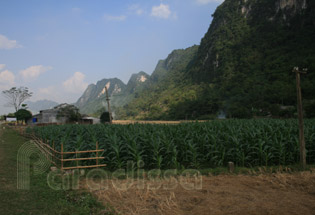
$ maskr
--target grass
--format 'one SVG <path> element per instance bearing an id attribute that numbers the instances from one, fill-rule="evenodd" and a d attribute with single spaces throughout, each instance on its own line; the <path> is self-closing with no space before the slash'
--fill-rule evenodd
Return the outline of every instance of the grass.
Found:
<path id="1" fill-rule="evenodd" d="M 72 214 L 100 214 L 111 215 L 116 213 L 108 206 L 104 206 L 96 200 L 94 196 L 87 192 L 68 190 L 70 191 L 55 191 L 49 188 L 47 184 L 47 173 L 39 175 L 31 174 L 31 181 L 30 190 L 17 190 L 17 152 L 20 146 L 28 140 L 20 136 L 12 130 L 8 129 L 3 130 L 0 127 L 0 214 L 4 214 L 8 215 L 15 214 L 59 214 L 63 215 Z M 277 166 L 271 167 L 255 167 L 251 168 L 235 167 L 235 174 L 260 174 L 277 172 L 281 171 L 290 172 L 302 171 L 299 165 L 294 165 L 290 166 L 282 167 Z M 229 174 L 227 168 L 223 167 L 211 169 L 201 169 L 200 171 L 202 175 L 210 175 Z M 37 157 L 35 155 L 31 161 L 31 167 L 37 161 Z M 314 169 L 315 165 L 307 166 L 307 170 Z M 181 172 L 179 169 L 179 175 Z"/>
<path id="2" fill-rule="evenodd" d="M 67 215 L 78 214 L 82 215 L 89 214 L 101 214 L 110 215 L 115 214 L 110 208 L 105 207 L 100 203 L 90 193 L 72 190 L 66 191 L 61 190 L 59 191 L 52 190 L 47 184 L 47 173 L 36 175 L 31 172 L 30 189 L 28 190 L 21 190 L 17 189 L 17 152 L 20 146 L 28 140 L 20 136 L 15 132 L 13 130 L 0 128 L 0 206 L 1 214 L 11 215 L 16 214 L 22 215 L 25 214 L 37 214 L 46 215 L 54 214 Z M 31 160 L 31 167 L 36 162 L 37 158 L 34 155 Z"/>
<path id="3" fill-rule="evenodd" d="M 254 175 L 261 174 L 282 173 L 291 173 L 307 171 L 314 171 L 315 169 L 315 165 L 307 165 L 305 169 L 302 168 L 301 165 L 297 164 L 296 165 L 278 166 L 273 166 L 263 167 L 265 166 L 248 168 L 244 167 L 235 167 L 233 174 Z M 202 175 L 212 175 L 231 174 L 228 169 L 229 168 L 220 167 L 216 167 L 218 168 L 204 169 L 199 170 Z"/>

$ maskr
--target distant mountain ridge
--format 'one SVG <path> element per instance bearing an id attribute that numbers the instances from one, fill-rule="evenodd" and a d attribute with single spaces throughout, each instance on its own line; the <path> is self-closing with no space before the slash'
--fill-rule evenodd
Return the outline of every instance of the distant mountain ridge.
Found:
<path id="1" fill-rule="evenodd" d="M 117 78 L 103 79 L 99 81 L 95 84 L 90 84 L 82 95 L 75 104 L 79 108 L 82 113 L 87 114 L 92 114 L 102 108 L 107 107 L 106 98 L 106 92 L 105 87 L 107 87 L 109 96 L 111 100 L 111 104 L 113 108 L 122 106 L 126 104 L 131 99 L 132 95 L 136 90 L 140 89 L 143 84 L 148 80 L 149 75 L 143 72 L 136 73 L 138 74 L 133 74 L 127 84 L 123 83 L 120 79 Z"/>
<path id="2" fill-rule="evenodd" d="M 34 102 L 32 101 L 26 101 L 25 104 L 27 104 L 28 110 L 30 110 L 33 114 L 36 113 L 37 113 L 42 110 L 49 109 L 50 109 L 58 105 L 59 105 L 59 103 L 49 100 L 39 100 Z"/>
<path id="3" fill-rule="evenodd" d="M 176 50 L 172 51 L 166 59 L 159 61 L 151 76 L 142 71 L 138 73 L 132 74 L 127 84 L 125 84 L 117 78 L 109 79 L 103 79 L 95 84 L 90 84 L 82 95 L 75 104 L 83 114 L 92 114 L 103 108 L 107 108 L 107 105 L 105 95 L 105 86 L 107 86 L 110 98 L 110 102 L 114 112 L 118 111 L 118 117 L 122 117 L 122 110 L 135 99 L 137 100 L 141 95 L 151 93 L 151 91 L 160 91 L 159 87 L 166 88 L 170 86 L 170 85 L 177 84 L 183 79 L 183 74 L 179 72 L 186 67 L 190 61 L 195 55 L 198 49 L 198 45 L 196 45 L 189 48 Z"/>
<path id="4" fill-rule="evenodd" d="M 151 76 L 151 80 L 155 83 L 141 92 L 138 97 L 133 100 L 119 112 L 122 118 L 151 119 L 214 119 L 221 113 L 232 118 L 244 118 L 272 116 L 277 117 L 294 117 L 295 110 L 289 112 L 281 108 L 285 106 L 296 107 L 296 92 L 295 77 L 292 72 L 292 68 L 296 66 L 309 69 L 308 74 L 303 76 L 303 84 L 302 88 L 305 111 L 307 117 L 314 117 L 315 101 L 314 97 L 315 87 L 315 0 L 225 0 L 212 15 L 213 19 L 208 31 L 202 39 L 199 47 L 195 50 L 189 48 L 181 51 L 183 55 L 177 55 L 178 51 L 172 52 L 165 61 L 160 61 L 155 71 Z"/>
<path id="5" fill-rule="evenodd" d="M 121 87 L 121 92 L 111 95 L 111 103 L 118 118 L 145 119 L 211 119 L 217 117 L 219 113 L 232 118 L 271 117 L 294 117 L 295 109 L 289 113 L 281 107 L 296 106 L 296 92 L 295 77 L 292 72 L 292 68 L 297 66 L 309 69 L 309 74 L 302 76 L 303 103 L 307 117 L 314 117 L 315 101 L 314 97 L 315 87 L 315 0 L 225 0 L 215 11 L 212 22 L 206 34 L 201 40 L 200 46 L 193 46 L 186 49 L 175 50 L 164 60 L 160 60 L 151 76 L 146 76 L 142 79 L 137 76 L 131 77 L 130 83 Z M 95 87 L 89 87 L 77 103 L 85 104 L 79 108 L 87 113 L 93 113 L 105 100 L 100 101 L 97 96 L 101 91 L 97 90 L 96 94 L 91 93 Z M 97 88 L 102 89 L 106 83 Z M 143 82 L 136 81 L 147 79 Z"/>

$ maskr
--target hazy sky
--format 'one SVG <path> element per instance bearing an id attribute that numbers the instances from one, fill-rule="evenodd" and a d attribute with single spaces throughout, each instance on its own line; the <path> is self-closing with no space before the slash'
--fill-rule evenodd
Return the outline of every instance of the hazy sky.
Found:
<path id="1" fill-rule="evenodd" d="M 27 86 L 34 94 L 31 100 L 47 99 L 62 102 L 72 103 L 78 99 L 88 85 L 104 78 L 119 78 L 126 83 L 132 74 L 143 71 L 151 75 L 159 59 L 165 59 L 172 50 L 186 48 L 196 44 L 200 44 L 201 39 L 207 31 L 212 20 L 211 15 L 223 0 L 88 0 L 0 0 L 0 90 L 8 89 L 13 86 Z M 0 115 L 14 110 L 4 107 L 4 97 L 0 94 Z"/>

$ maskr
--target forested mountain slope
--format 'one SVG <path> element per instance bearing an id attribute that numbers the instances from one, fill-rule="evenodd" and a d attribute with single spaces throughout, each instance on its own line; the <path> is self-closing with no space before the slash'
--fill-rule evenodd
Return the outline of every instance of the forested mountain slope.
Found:
<path id="1" fill-rule="evenodd" d="M 125 107 L 128 115 L 133 117 L 177 119 L 214 117 L 220 112 L 224 112 L 229 117 L 245 118 L 259 116 L 292 117 L 296 104 L 296 95 L 295 76 L 291 70 L 296 66 L 308 68 L 308 74 L 302 77 L 302 86 L 304 102 L 307 116 L 313 116 L 315 84 L 315 2 L 310 0 L 227 0 L 217 8 L 213 16 L 213 20 L 196 53 L 190 55 L 191 59 L 178 60 L 180 67 L 161 72 L 162 76 L 168 81 L 161 82 Z M 176 69 L 176 76 L 172 75 Z"/>
<path id="2" fill-rule="evenodd" d="M 220 113 L 229 117 L 241 118 L 260 117 L 293 117 L 296 110 L 296 93 L 295 76 L 292 72 L 293 67 L 308 68 L 308 73 L 301 78 L 306 117 L 314 117 L 315 101 L 315 1 L 311 0 L 225 0 L 217 9 L 213 15 L 213 19 L 208 31 L 202 39 L 200 45 L 180 50 L 175 50 L 164 60 L 159 61 L 151 76 L 145 75 L 146 81 L 132 90 L 124 90 L 125 94 L 118 99 L 113 96 L 112 100 L 117 118 L 156 119 L 202 119 L 215 118 Z"/>

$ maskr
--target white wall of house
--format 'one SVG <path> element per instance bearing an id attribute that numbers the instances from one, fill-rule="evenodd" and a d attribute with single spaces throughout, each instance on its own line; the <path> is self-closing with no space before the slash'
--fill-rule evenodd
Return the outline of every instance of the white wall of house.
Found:
<path id="1" fill-rule="evenodd" d="M 16 122 L 18 120 L 15 118 L 8 118 L 7 116 L 6 121 L 9 122 Z"/>

